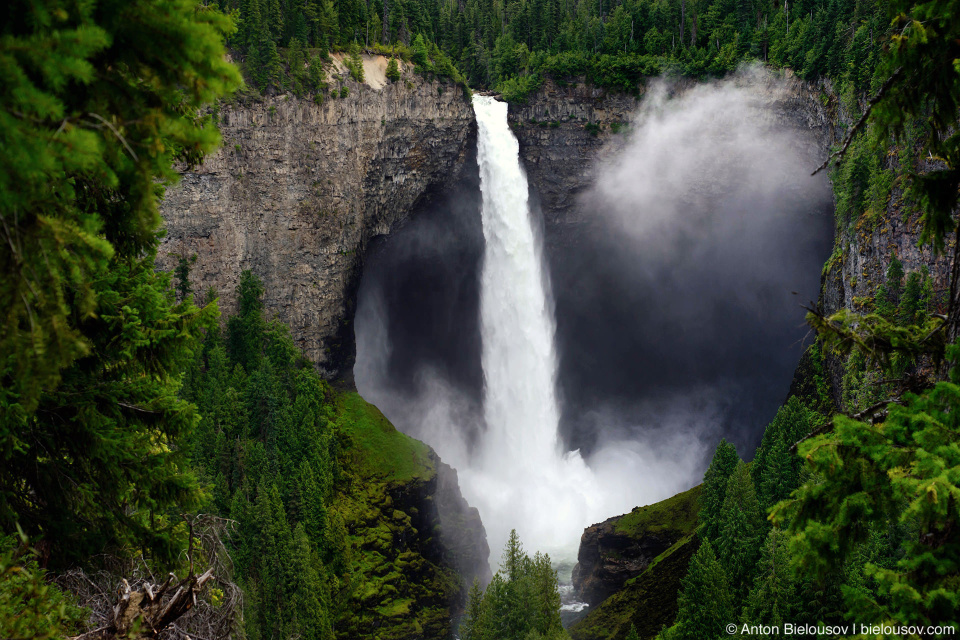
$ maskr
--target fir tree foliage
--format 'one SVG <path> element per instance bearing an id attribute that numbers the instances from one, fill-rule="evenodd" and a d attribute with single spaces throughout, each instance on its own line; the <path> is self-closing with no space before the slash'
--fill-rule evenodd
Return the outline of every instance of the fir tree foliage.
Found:
<path id="1" fill-rule="evenodd" d="M 392 82 L 396 82 L 400 79 L 401 75 L 397 61 L 395 57 L 391 57 L 388 63 L 387 68 L 385 74 L 388 79 Z"/>
<path id="2" fill-rule="evenodd" d="M 701 526 L 699 534 L 702 538 L 716 540 L 720 532 L 722 509 L 726 494 L 729 479 L 740 462 L 735 447 L 723 438 L 716 449 L 710 465 L 704 476 L 703 488 L 700 495 L 700 506 L 698 517 Z"/>
<path id="3" fill-rule="evenodd" d="M 858 546 L 868 541 L 874 528 L 899 523 L 915 531 L 903 541 L 901 558 L 890 568 L 867 562 L 863 571 L 876 582 L 876 594 L 865 595 L 859 588 L 844 591 L 851 607 L 869 614 L 872 621 L 896 620 L 906 624 L 956 623 L 960 595 L 954 578 L 960 552 L 956 523 L 960 520 L 960 461 L 959 428 L 956 407 L 960 406 L 960 377 L 954 368 L 950 382 L 939 382 L 934 388 L 919 395 L 907 394 L 900 405 L 893 405 L 882 424 L 870 424 L 839 415 L 834 418 L 834 431 L 803 442 L 799 451 L 819 480 L 803 484 L 792 499 L 779 504 L 773 514 L 776 520 L 798 534 L 790 540 L 795 564 L 813 575 L 826 573 L 852 557 Z M 960 356 L 960 347 L 951 347 L 951 356 Z"/>
<path id="4" fill-rule="evenodd" d="M 245 270 L 237 287 L 238 313 L 229 318 L 224 336 L 215 328 L 208 331 L 200 353 L 185 382 L 182 394 L 204 410 L 189 449 L 192 463 L 212 486 L 213 506 L 217 512 L 238 522 L 239 532 L 232 540 L 231 555 L 235 561 L 237 579 L 246 592 L 246 633 L 250 638 L 299 637 L 320 640 L 332 639 L 337 610 L 335 600 L 345 568 L 346 536 L 340 516 L 331 507 L 337 469 L 333 399 L 331 390 L 297 349 L 285 324 L 264 318 L 263 285 L 258 277 Z"/>
<path id="5" fill-rule="evenodd" d="M 175 182 L 174 159 L 195 160 L 218 144 L 217 130 L 197 114 L 200 107 L 230 92 L 240 82 L 235 68 L 224 60 L 223 36 L 231 30 L 230 20 L 215 10 L 196 7 L 194 0 L 131 3 L 120 0 L 87 2 L 13 0 L 5 4 L 0 30 L 0 97 L 0 210 L 2 217 L 0 251 L 0 305 L 5 310 L 0 335 L 3 384 L 0 405 L 4 425 L 33 414 L 43 391 L 56 385 L 64 368 L 93 350 L 92 338 L 82 323 L 97 312 L 96 282 L 115 260 L 134 258 L 152 250 L 160 220 L 157 205 L 163 184 Z M 15 434 L 0 433 L 5 451 L 18 446 Z"/>
<path id="6" fill-rule="evenodd" d="M 735 620 L 735 610 L 728 577 L 709 540 L 704 540 L 692 558 L 686 576 L 683 580 L 679 597 L 679 608 L 675 624 L 664 633 L 665 640 L 701 640 L 705 638 L 720 638 L 727 635 L 726 626 Z"/>
<path id="7" fill-rule="evenodd" d="M 196 424 L 195 407 L 177 398 L 181 375 L 203 331 L 216 321 L 216 306 L 198 309 L 189 298 L 177 303 L 168 275 L 155 272 L 154 258 L 158 244 L 158 202 L 165 186 L 177 180 L 173 161 L 198 162 L 220 139 L 201 108 L 239 85 L 239 74 L 226 60 L 223 39 L 233 26 L 222 13 L 189 0 L 66 2 L 6 2 L 0 29 L 0 235 L 0 264 L 5 275 L 0 282 L 0 301 L 5 312 L 0 340 L 0 528 L 12 532 L 17 522 L 32 539 L 45 537 L 50 550 L 49 566 L 88 561 L 93 554 L 138 549 L 169 565 L 185 540 L 179 514 L 198 505 L 201 497 L 194 477 L 185 472 L 181 441 Z"/>
<path id="8" fill-rule="evenodd" d="M 567 637 L 560 620 L 560 599 L 556 572 L 552 567 L 549 556 L 538 552 L 531 558 L 523 549 L 517 533 L 513 530 L 505 547 L 500 568 L 484 591 L 476 581 L 470 591 L 466 614 L 459 630 L 462 640 L 560 640 Z"/>

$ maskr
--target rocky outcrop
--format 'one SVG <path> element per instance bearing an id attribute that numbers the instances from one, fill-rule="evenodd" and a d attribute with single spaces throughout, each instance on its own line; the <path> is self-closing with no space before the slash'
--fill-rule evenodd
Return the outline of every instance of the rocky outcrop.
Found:
<path id="1" fill-rule="evenodd" d="M 612 518 L 587 528 L 581 538 L 577 564 L 573 572 L 573 585 L 581 600 L 594 607 L 622 588 L 627 581 L 642 574 L 655 559 L 696 529 L 700 485 L 664 501 L 643 507 L 637 507 L 630 513 Z"/>
<path id="2" fill-rule="evenodd" d="M 694 533 L 681 540 L 657 557 L 642 574 L 628 581 L 623 588 L 608 598 L 569 628 L 568 632 L 573 640 L 624 640 L 629 634 L 632 627 L 641 638 L 655 638 L 661 630 L 674 622 L 678 611 L 678 597 L 682 580 L 686 575 L 690 560 L 699 547 L 700 540 Z"/>
<path id="3" fill-rule="evenodd" d="M 467 591 L 474 578 L 489 581 L 488 550 L 484 528 L 476 509 L 469 506 L 461 495 L 455 474 L 428 446 L 397 431 L 377 409 L 352 392 L 341 395 L 340 434 L 342 438 L 340 460 L 347 481 L 339 483 L 334 509 L 344 523 L 349 550 L 340 598 L 342 605 L 336 627 L 337 637 L 346 640 L 359 638 L 447 640 L 451 637 L 453 620 L 464 611 Z"/>
<path id="4" fill-rule="evenodd" d="M 489 548 L 484 528 L 478 509 L 469 505 L 461 493 L 456 470 L 436 457 L 437 481 L 436 493 L 434 500 L 439 528 L 441 547 L 443 553 L 442 560 L 447 564 L 454 567 L 469 587 L 475 577 L 484 586 L 490 582 L 492 574 L 489 564 Z"/>
<path id="5" fill-rule="evenodd" d="M 331 82 L 331 95 L 318 102 L 287 95 L 219 105 L 218 116 L 223 141 L 220 149 L 198 168 L 184 172 L 180 184 L 168 190 L 161 210 L 167 225 L 159 262 L 161 268 L 172 268 L 179 256 L 198 256 L 190 275 L 195 291 L 217 290 L 224 315 L 234 312 L 234 291 L 242 270 L 251 269 L 265 282 L 264 305 L 290 327 L 299 347 L 330 376 L 349 374 L 354 349 L 352 324 L 354 298 L 365 250 L 372 237 L 389 233 L 404 221 L 417 202 L 458 174 L 475 127 L 471 105 L 463 87 L 442 80 L 428 81 L 407 69 L 399 82 L 367 85 L 337 74 Z"/>

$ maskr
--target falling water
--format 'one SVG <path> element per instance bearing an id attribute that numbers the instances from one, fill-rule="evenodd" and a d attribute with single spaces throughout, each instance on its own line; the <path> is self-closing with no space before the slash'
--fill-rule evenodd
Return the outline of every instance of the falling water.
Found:
<path id="1" fill-rule="evenodd" d="M 543 267 L 541 242 L 529 209 L 527 179 L 520 165 L 518 143 L 507 123 L 507 105 L 488 96 L 473 97 L 478 126 L 478 152 L 482 197 L 482 223 L 485 245 L 481 283 L 482 364 L 484 375 L 484 414 L 486 430 L 472 465 L 461 471 L 468 499 L 480 509 L 494 553 L 498 553 L 511 528 L 515 528 L 528 548 L 549 552 L 557 562 L 571 562 L 582 530 L 596 515 L 600 495 L 595 479 L 578 452 L 563 453 L 558 435 L 559 411 L 556 393 L 557 362 L 553 308 Z"/>

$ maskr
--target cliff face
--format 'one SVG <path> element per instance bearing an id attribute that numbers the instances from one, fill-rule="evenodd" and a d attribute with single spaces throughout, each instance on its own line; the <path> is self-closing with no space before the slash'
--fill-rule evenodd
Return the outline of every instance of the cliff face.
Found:
<path id="1" fill-rule="evenodd" d="M 490 577 L 485 531 L 477 510 L 469 506 L 461 495 L 455 474 L 429 447 L 397 431 L 378 410 L 354 393 L 343 394 L 342 447 L 340 460 L 348 480 L 340 485 L 334 506 L 345 526 L 349 548 L 348 563 L 339 597 L 342 604 L 336 628 L 338 638 L 349 639 L 361 638 L 447 640 L 452 634 L 452 620 L 464 610 L 467 589 L 475 576 L 486 583 Z"/>
<path id="2" fill-rule="evenodd" d="M 644 507 L 638 507 L 628 514 L 614 517 L 586 529 L 581 538 L 577 564 L 573 573 L 573 584 L 580 598 L 593 607 L 621 589 L 627 581 L 642 574 L 656 558 L 693 532 L 696 528 L 700 487 L 698 486 L 665 501 Z"/>
<path id="3" fill-rule="evenodd" d="M 220 150 L 195 170 L 184 172 L 181 183 L 168 191 L 162 209 L 168 232 L 161 248 L 160 268 L 170 269 L 179 256 L 198 256 L 190 277 L 200 295 L 210 286 L 217 290 L 225 315 L 235 310 L 234 292 L 241 270 L 250 269 L 265 281 L 265 307 L 287 323 L 302 350 L 330 376 L 349 374 L 354 348 L 352 326 L 354 295 L 367 244 L 372 237 L 389 233 L 403 222 L 417 201 L 459 172 L 475 126 L 471 105 L 462 87 L 441 81 L 427 81 L 407 70 L 400 82 L 366 85 L 338 74 L 330 85 L 348 87 L 346 98 L 327 97 L 321 104 L 283 94 L 247 104 L 224 104 L 218 111 L 223 142 Z"/>

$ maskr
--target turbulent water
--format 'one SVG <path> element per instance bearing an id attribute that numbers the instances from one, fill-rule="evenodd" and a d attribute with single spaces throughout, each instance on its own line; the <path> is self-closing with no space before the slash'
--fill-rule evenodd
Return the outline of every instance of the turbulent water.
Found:
<path id="1" fill-rule="evenodd" d="M 485 96 L 473 97 L 478 126 L 478 159 L 481 181 L 484 248 L 480 306 L 484 385 L 483 410 L 486 429 L 472 463 L 461 471 L 466 497 L 480 510 L 493 550 L 499 550 L 513 527 L 528 548 L 551 553 L 556 561 L 568 560 L 584 527 L 602 514 L 594 507 L 601 494 L 594 477 L 577 451 L 564 453 L 558 434 L 559 408 L 556 393 L 557 362 L 553 308 L 543 264 L 540 236 L 529 206 L 527 180 L 519 162 L 518 143 L 508 126 L 506 104 Z"/>

